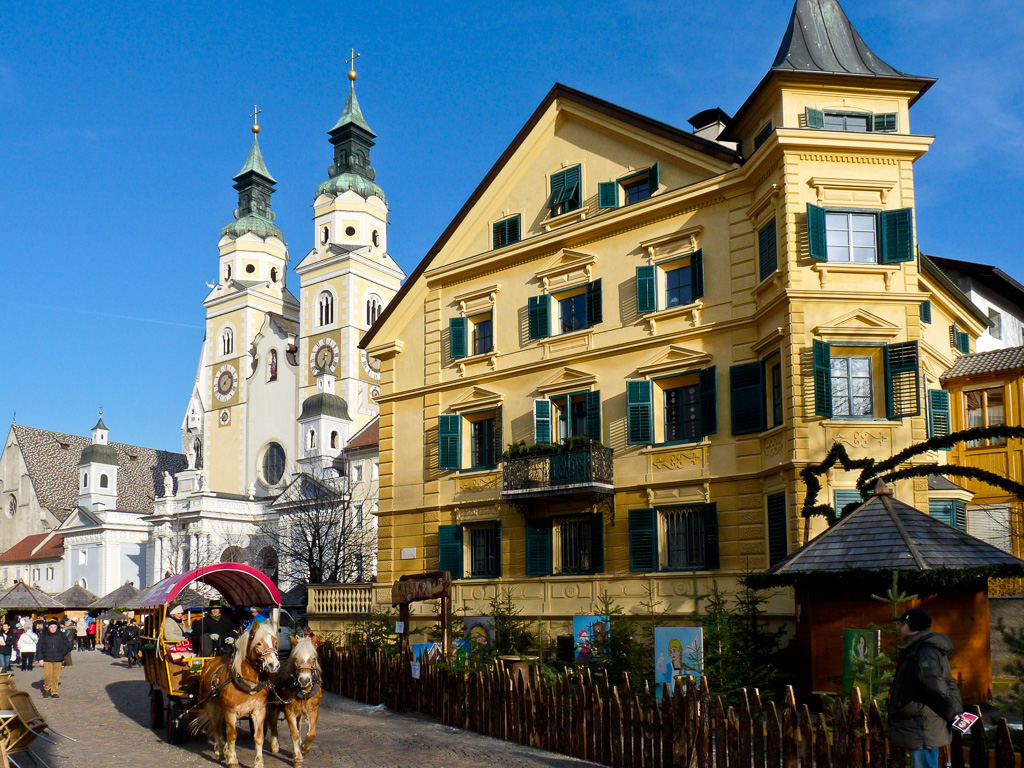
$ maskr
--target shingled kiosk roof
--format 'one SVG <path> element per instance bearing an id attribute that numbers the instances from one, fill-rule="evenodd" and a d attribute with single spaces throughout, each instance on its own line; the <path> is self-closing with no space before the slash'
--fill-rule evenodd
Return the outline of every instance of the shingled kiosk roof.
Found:
<path id="1" fill-rule="evenodd" d="M 960 356 L 951 368 L 945 371 L 939 378 L 943 381 L 963 377 L 984 375 L 1024 370 L 1024 345 L 1015 347 L 999 349 Z"/>
<path id="2" fill-rule="evenodd" d="M 70 588 L 53 598 L 67 608 L 74 609 L 85 609 L 90 607 L 96 601 L 97 596 L 77 583 Z"/>
<path id="3" fill-rule="evenodd" d="M 836 524 L 766 571 L 748 577 L 748 583 L 755 588 L 789 585 L 820 585 L 841 579 L 847 584 L 852 575 L 867 586 L 890 584 L 894 572 L 899 573 L 901 588 L 946 586 L 988 578 L 1024 575 L 1024 561 L 968 534 L 952 527 L 894 498 L 884 484 L 880 483 L 874 494 L 858 508 L 845 516 Z"/>
<path id="4" fill-rule="evenodd" d="M 62 522 L 78 503 L 78 466 L 83 450 L 92 443 L 92 438 L 54 432 L 14 424 L 12 428 L 22 453 L 40 505 L 48 510 Z M 186 468 L 186 460 L 182 454 L 117 443 L 108 443 L 117 451 L 119 468 L 117 484 L 118 510 L 148 514 L 153 512 L 153 501 L 158 488 L 162 489 L 161 475 L 164 470 L 173 474 Z"/>
<path id="5" fill-rule="evenodd" d="M 127 607 L 129 602 L 139 594 L 139 590 L 129 582 L 119 587 L 98 599 L 89 607 L 96 609 L 111 609 L 121 607 Z"/>
<path id="6" fill-rule="evenodd" d="M 14 610 L 21 609 L 34 611 L 43 610 L 63 610 L 64 605 L 40 590 L 19 581 L 5 591 L 0 594 L 0 608 L 7 610 Z"/>

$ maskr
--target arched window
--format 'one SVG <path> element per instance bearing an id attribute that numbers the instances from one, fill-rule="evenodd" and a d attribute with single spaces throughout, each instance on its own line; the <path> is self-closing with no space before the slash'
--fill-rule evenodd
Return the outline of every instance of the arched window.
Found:
<path id="1" fill-rule="evenodd" d="M 197 469 L 203 467 L 203 443 L 201 437 L 197 437 L 193 444 L 196 458 L 196 463 L 195 465 Z"/>
<path id="2" fill-rule="evenodd" d="M 84 589 L 88 589 L 87 579 L 83 577 L 83 578 L 79 579 L 77 583 Z"/>
<path id="3" fill-rule="evenodd" d="M 88 487 L 88 473 L 83 473 L 82 484 L 83 489 Z"/>
<path id="4" fill-rule="evenodd" d="M 230 280 L 232 275 L 232 268 L 230 263 L 225 266 L 225 280 Z"/>
<path id="5" fill-rule="evenodd" d="M 278 271 L 276 267 L 270 269 L 271 281 L 275 283 L 278 281 Z"/>
<path id="6" fill-rule="evenodd" d="M 272 349 L 269 354 L 268 359 L 268 366 L 267 381 L 276 381 L 277 378 L 278 356 L 276 349 Z"/>
<path id="7" fill-rule="evenodd" d="M 234 349 L 233 329 L 229 328 L 225 328 L 222 333 L 221 339 L 222 343 L 222 354 L 225 355 L 232 354 Z"/>
<path id="8" fill-rule="evenodd" d="M 337 450 L 339 441 L 339 435 L 337 431 L 332 431 L 330 441 L 330 447 Z"/>
<path id="9" fill-rule="evenodd" d="M 332 294 L 327 291 L 323 291 L 320 295 L 318 300 L 319 316 L 319 325 L 324 326 L 334 322 L 334 307 Z"/>
<path id="10" fill-rule="evenodd" d="M 269 445 L 263 455 L 262 460 L 262 478 L 265 484 L 272 486 L 277 485 L 280 481 L 284 473 L 286 456 L 283 447 L 276 442 Z"/>
<path id="11" fill-rule="evenodd" d="M 311 450 L 316 448 L 316 431 L 311 429 L 309 432 L 308 441 L 308 446 Z"/>
<path id="12" fill-rule="evenodd" d="M 270 577 L 273 582 L 277 583 L 279 567 L 279 559 L 276 550 L 270 546 L 265 546 L 260 551 L 257 558 L 257 567 Z"/>
<path id="13" fill-rule="evenodd" d="M 366 325 L 369 326 L 373 324 L 379 317 L 383 307 L 383 302 L 378 296 L 372 296 L 367 300 L 366 307 Z"/>
<path id="14" fill-rule="evenodd" d="M 101 474 L 99 483 L 101 488 L 108 488 L 109 484 L 108 476 L 105 474 Z"/>
<path id="15" fill-rule="evenodd" d="M 246 554 L 244 548 L 234 545 L 226 548 L 221 555 L 220 562 L 243 563 L 246 561 Z"/>
<path id="16" fill-rule="evenodd" d="M 13 494 L 9 499 L 8 506 L 8 516 L 12 518 L 16 516 L 18 503 L 16 498 Z"/>

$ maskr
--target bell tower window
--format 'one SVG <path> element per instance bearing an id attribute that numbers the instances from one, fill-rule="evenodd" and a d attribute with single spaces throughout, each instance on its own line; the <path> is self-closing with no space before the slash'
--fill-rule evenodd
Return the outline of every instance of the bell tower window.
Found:
<path id="1" fill-rule="evenodd" d="M 232 354 L 234 350 L 234 336 L 232 328 L 225 328 L 222 333 L 221 337 L 222 349 L 222 354 L 227 355 Z"/>
<path id="2" fill-rule="evenodd" d="M 276 267 L 270 269 L 271 282 L 276 283 L 278 280 L 278 271 Z"/>
<path id="3" fill-rule="evenodd" d="M 327 245 L 329 241 L 330 237 L 330 230 L 329 226 L 325 225 L 321 227 L 320 234 L 320 241 L 322 245 Z"/>
<path id="4" fill-rule="evenodd" d="M 109 488 L 109 483 L 108 476 L 105 474 L 101 474 L 99 483 L 101 488 Z"/>
<path id="5" fill-rule="evenodd" d="M 82 480 L 82 487 L 87 489 L 88 485 L 88 473 L 83 473 Z"/>
<path id="6" fill-rule="evenodd" d="M 225 265 L 225 280 L 230 280 L 232 275 L 232 268 L 230 264 Z"/>
<path id="7" fill-rule="evenodd" d="M 371 296 L 366 303 L 366 324 L 369 328 L 379 317 L 383 307 L 383 302 L 378 296 Z"/>
<path id="8" fill-rule="evenodd" d="M 319 326 L 325 326 L 334 322 L 334 303 L 332 294 L 327 291 L 325 291 L 320 294 L 318 301 L 319 319 Z"/>

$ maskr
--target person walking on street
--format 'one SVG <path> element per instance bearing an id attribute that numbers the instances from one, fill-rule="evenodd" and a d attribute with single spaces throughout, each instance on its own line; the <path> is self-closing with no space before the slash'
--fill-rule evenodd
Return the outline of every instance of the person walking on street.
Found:
<path id="1" fill-rule="evenodd" d="M 107 635 L 109 642 L 109 650 L 112 658 L 119 658 L 122 640 L 122 628 L 120 620 L 110 623 Z"/>
<path id="2" fill-rule="evenodd" d="M 95 619 L 89 615 L 86 619 L 87 648 L 91 651 L 95 650 L 96 640 L 96 633 L 97 627 Z"/>
<path id="3" fill-rule="evenodd" d="M 11 659 L 14 643 L 13 633 L 11 631 L 10 624 L 5 620 L 0 627 L 0 673 L 10 673 Z"/>
<path id="4" fill-rule="evenodd" d="M 948 658 L 954 646 L 947 636 L 931 631 L 932 619 L 922 608 L 909 609 L 896 620 L 904 642 L 899 651 L 897 665 L 889 695 L 889 738 L 891 745 L 911 751 L 911 768 L 937 768 L 939 748 L 951 744 L 952 722 L 962 711 L 962 701 L 949 665 Z"/>
<path id="5" fill-rule="evenodd" d="M 61 631 L 64 633 L 68 641 L 69 651 L 64 660 L 64 667 L 71 667 L 73 663 L 71 651 L 73 650 L 76 636 L 76 631 L 74 623 L 70 618 L 65 618 Z"/>
<path id="6" fill-rule="evenodd" d="M 138 660 L 138 656 L 141 634 L 137 621 L 133 618 L 124 631 L 124 645 L 127 661 L 128 668 L 131 669 Z"/>
<path id="7" fill-rule="evenodd" d="M 76 650 L 79 651 L 86 650 L 88 642 L 87 625 L 85 618 L 83 618 L 75 623 L 76 633 Z"/>
<path id="8" fill-rule="evenodd" d="M 17 642 L 17 649 L 19 657 L 21 661 L 21 671 L 28 671 L 32 669 L 35 654 L 38 640 L 38 635 L 31 626 L 27 626 L 23 631 Z"/>
<path id="9" fill-rule="evenodd" d="M 70 651 L 71 645 L 65 633 L 60 630 L 57 620 L 53 619 L 49 623 L 38 643 L 39 665 L 44 668 L 44 678 L 43 697 L 59 698 L 58 688 L 61 669 L 65 657 Z"/>

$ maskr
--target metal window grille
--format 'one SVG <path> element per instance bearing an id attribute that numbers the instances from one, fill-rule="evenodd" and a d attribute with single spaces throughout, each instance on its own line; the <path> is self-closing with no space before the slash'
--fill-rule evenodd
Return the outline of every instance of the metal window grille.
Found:
<path id="1" fill-rule="evenodd" d="M 590 519 L 565 520 L 560 524 L 561 540 L 561 573 L 589 573 L 592 569 L 592 551 L 593 539 Z"/>
<path id="2" fill-rule="evenodd" d="M 667 389 L 664 394 L 665 402 L 665 440 L 669 442 L 681 440 L 695 440 L 699 438 L 701 417 L 700 406 L 700 388 L 696 385 Z"/>
<path id="3" fill-rule="evenodd" d="M 699 508 L 682 508 L 664 511 L 665 529 L 665 538 L 667 553 L 666 567 L 670 569 L 699 569 L 705 566 L 705 539 L 703 510 Z"/>
<path id="4" fill-rule="evenodd" d="M 479 421 L 472 422 L 471 429 L 472 436 L 471 441 L 471 459 L 473 468 L 488 467 L 496 465 L 494 431 L 494 419 L 484 419 Z"/>
<path id="5" fill-rule="evenodd" d="M 499 539 L 498 541 L 499 529 L 495 527 L 474 528 L 470 530 L 470 575 L 476 577 L 498 577 Z"/>

